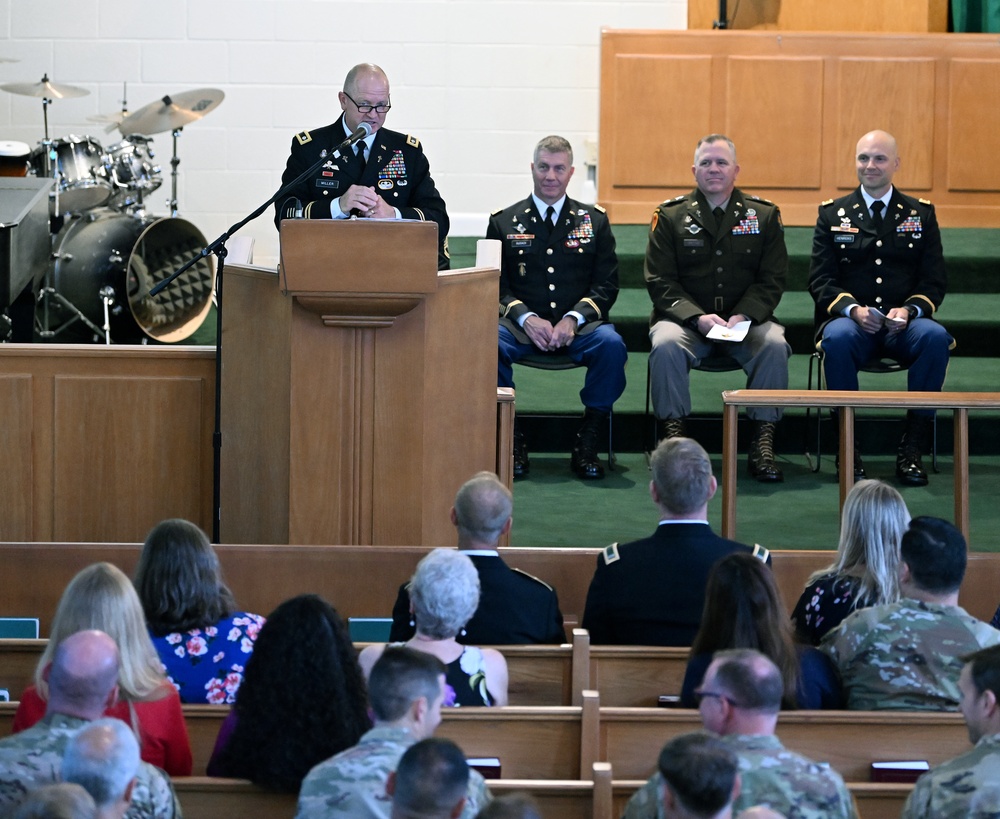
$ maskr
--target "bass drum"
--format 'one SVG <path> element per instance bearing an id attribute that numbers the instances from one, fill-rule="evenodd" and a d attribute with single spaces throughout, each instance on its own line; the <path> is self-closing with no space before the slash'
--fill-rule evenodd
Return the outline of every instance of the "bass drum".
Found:
<path id="1" fill-rule="evenodd" d="M 215 272 L 212 256 L 202 258 L 154 298 L 148 291 L 201 251 L 207 240 L 193 224 L 178 218 L 139 218 L 104 209 L 87 213 L 67 223 L 57 238 L 53 280 L 54 289 L 100 328 L 104 326 L 104 303 L 100 291 L 107 286 L 114 290 L 114 302 L 110 311 L 111 338 L 115 343 L 137 343 L 145 336 L 166 343 L 183 341 L 198 329 L 210 311 Z M 81 321 L 72 326 L 87 333 L 89 341 L 94 336 Z"/>

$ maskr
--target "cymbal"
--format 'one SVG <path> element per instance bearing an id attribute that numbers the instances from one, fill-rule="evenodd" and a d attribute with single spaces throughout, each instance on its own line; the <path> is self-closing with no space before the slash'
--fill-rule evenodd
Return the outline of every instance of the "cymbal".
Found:
<path id="1" fill-rule="evenodd" d="M 124 119 L 128 116 L 128 112 L 118 111 L 110 113 L 93 115 L 86 118 L 88 122 L 104 124 L 111 124 L 113 127 L 118 125 Z"/>
<path id="2" fill-rule="evenodd" d="M 118 127 L 123 135 L 134 134 L 148 135 L 178 129 L 201 118 L 221 104 L 225 96 L 223 90 L 211 88 L 201 88 L 172 95 L 168 95 L 139 109 L 122 120 Z"/>
<path id="3" fill-rule="evenodd" d="M 52 83 L 45 74 L 40 83 L 9 83 L 0 85 L 0 89 L 16 94 L 40 98 L 57 99 L 81 97 L 91 94 L 89 90 L 76 86 Z"/>

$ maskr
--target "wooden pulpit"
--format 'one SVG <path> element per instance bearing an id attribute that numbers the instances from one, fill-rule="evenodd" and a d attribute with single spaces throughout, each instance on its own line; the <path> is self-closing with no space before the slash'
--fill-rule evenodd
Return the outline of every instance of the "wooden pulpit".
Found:
<path id="1" fill-rule="evenodd" d="M 238 265 L 225 267 L 222 380 L 221 541 L 227 543 L 454 545 L 455 533 L 448 514 L 456 489 L 476 471 L 496 468 L 497 267 L 437 272 L 437 225 L 424 222 L 349 220 L 286 220 L 281 226 L 281 264 L 278 272 Z"/>

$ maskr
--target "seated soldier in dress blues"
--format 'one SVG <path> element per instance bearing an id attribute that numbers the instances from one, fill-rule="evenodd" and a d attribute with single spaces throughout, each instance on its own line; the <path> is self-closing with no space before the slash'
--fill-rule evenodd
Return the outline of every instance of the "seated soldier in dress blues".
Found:
<path id="1" fill-rule="evenodd" d="M 444 203 L 430 175 L 429 163 L 417 138 L 383 128 L 386 116 L 391 107 L 388 78 L 379 66 L 363 62 L 351 69 L 338 96 L 343 113 L 335 123 L 315 130 L 301 132 L 293 138 L 281 185 L 286 186 L 320 160 L 323 151 L 331 152 L 366 122 L 372 132 L 338 157 L 331 156 L 314 174 L 291 189 L 275 206 L 275 225 L 279 228 L 284 218 L 343 219 L 350 217 L 374 219 L 410 219 L 435 222 L 438 226 L 439 270 L 449 267 L 447 240 L 449 221 Z"/>
<path id="2" fill-rule="evenodd" d="M 582 479 L 602 479 L 605 473 L 597 454 L 599 433 L 605 428 L 613 406 L 625 389 L 626 346 L 609 319 L 609 312 L 618 295 L 618 265 L 613 234 L 604 209 L 568 198 L 566 191 L 574 170 L 572 148 L 565 138 L 553 135 L 543 138 L 536 147 L 531 167 L 534 183 L 532 196 L 491 214 L 485 238 L 502 241 L 498 375 L 498 387 L 514 387 L 512 364 L 527 355 L 542 353 L 565 355 L 588 370 L 580 397 L 586 411 L 572 453 L 570 469 Z M 530 469 L 525 439 L 515 419 L 514 442 L 514 477 L 524 477 Z"/>

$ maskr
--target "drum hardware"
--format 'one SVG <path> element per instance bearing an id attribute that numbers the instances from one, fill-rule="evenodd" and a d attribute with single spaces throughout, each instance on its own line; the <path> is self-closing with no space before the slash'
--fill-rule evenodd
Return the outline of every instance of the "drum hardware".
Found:
<path id="1" fill-rule="evenodd" d="M 122 110 L 107 114 L 99 114 L 88 117 L 88 121 L 107 125 L 104 133 L 111 133 L 128 116 L 127 99 L 127 81 L 123 83 L 123 97 L 121 101 L 122 105 Z"/>
<path id="2" fill-rule="evenodd" d="M 99 291 L 104 307 L 104 324 L 103 328 L 105 335 L 105 345 L 111 345 L 110 328 L 110 308 L 115 302 L 115 295 L 113 287 L 106 285 Z"/>

